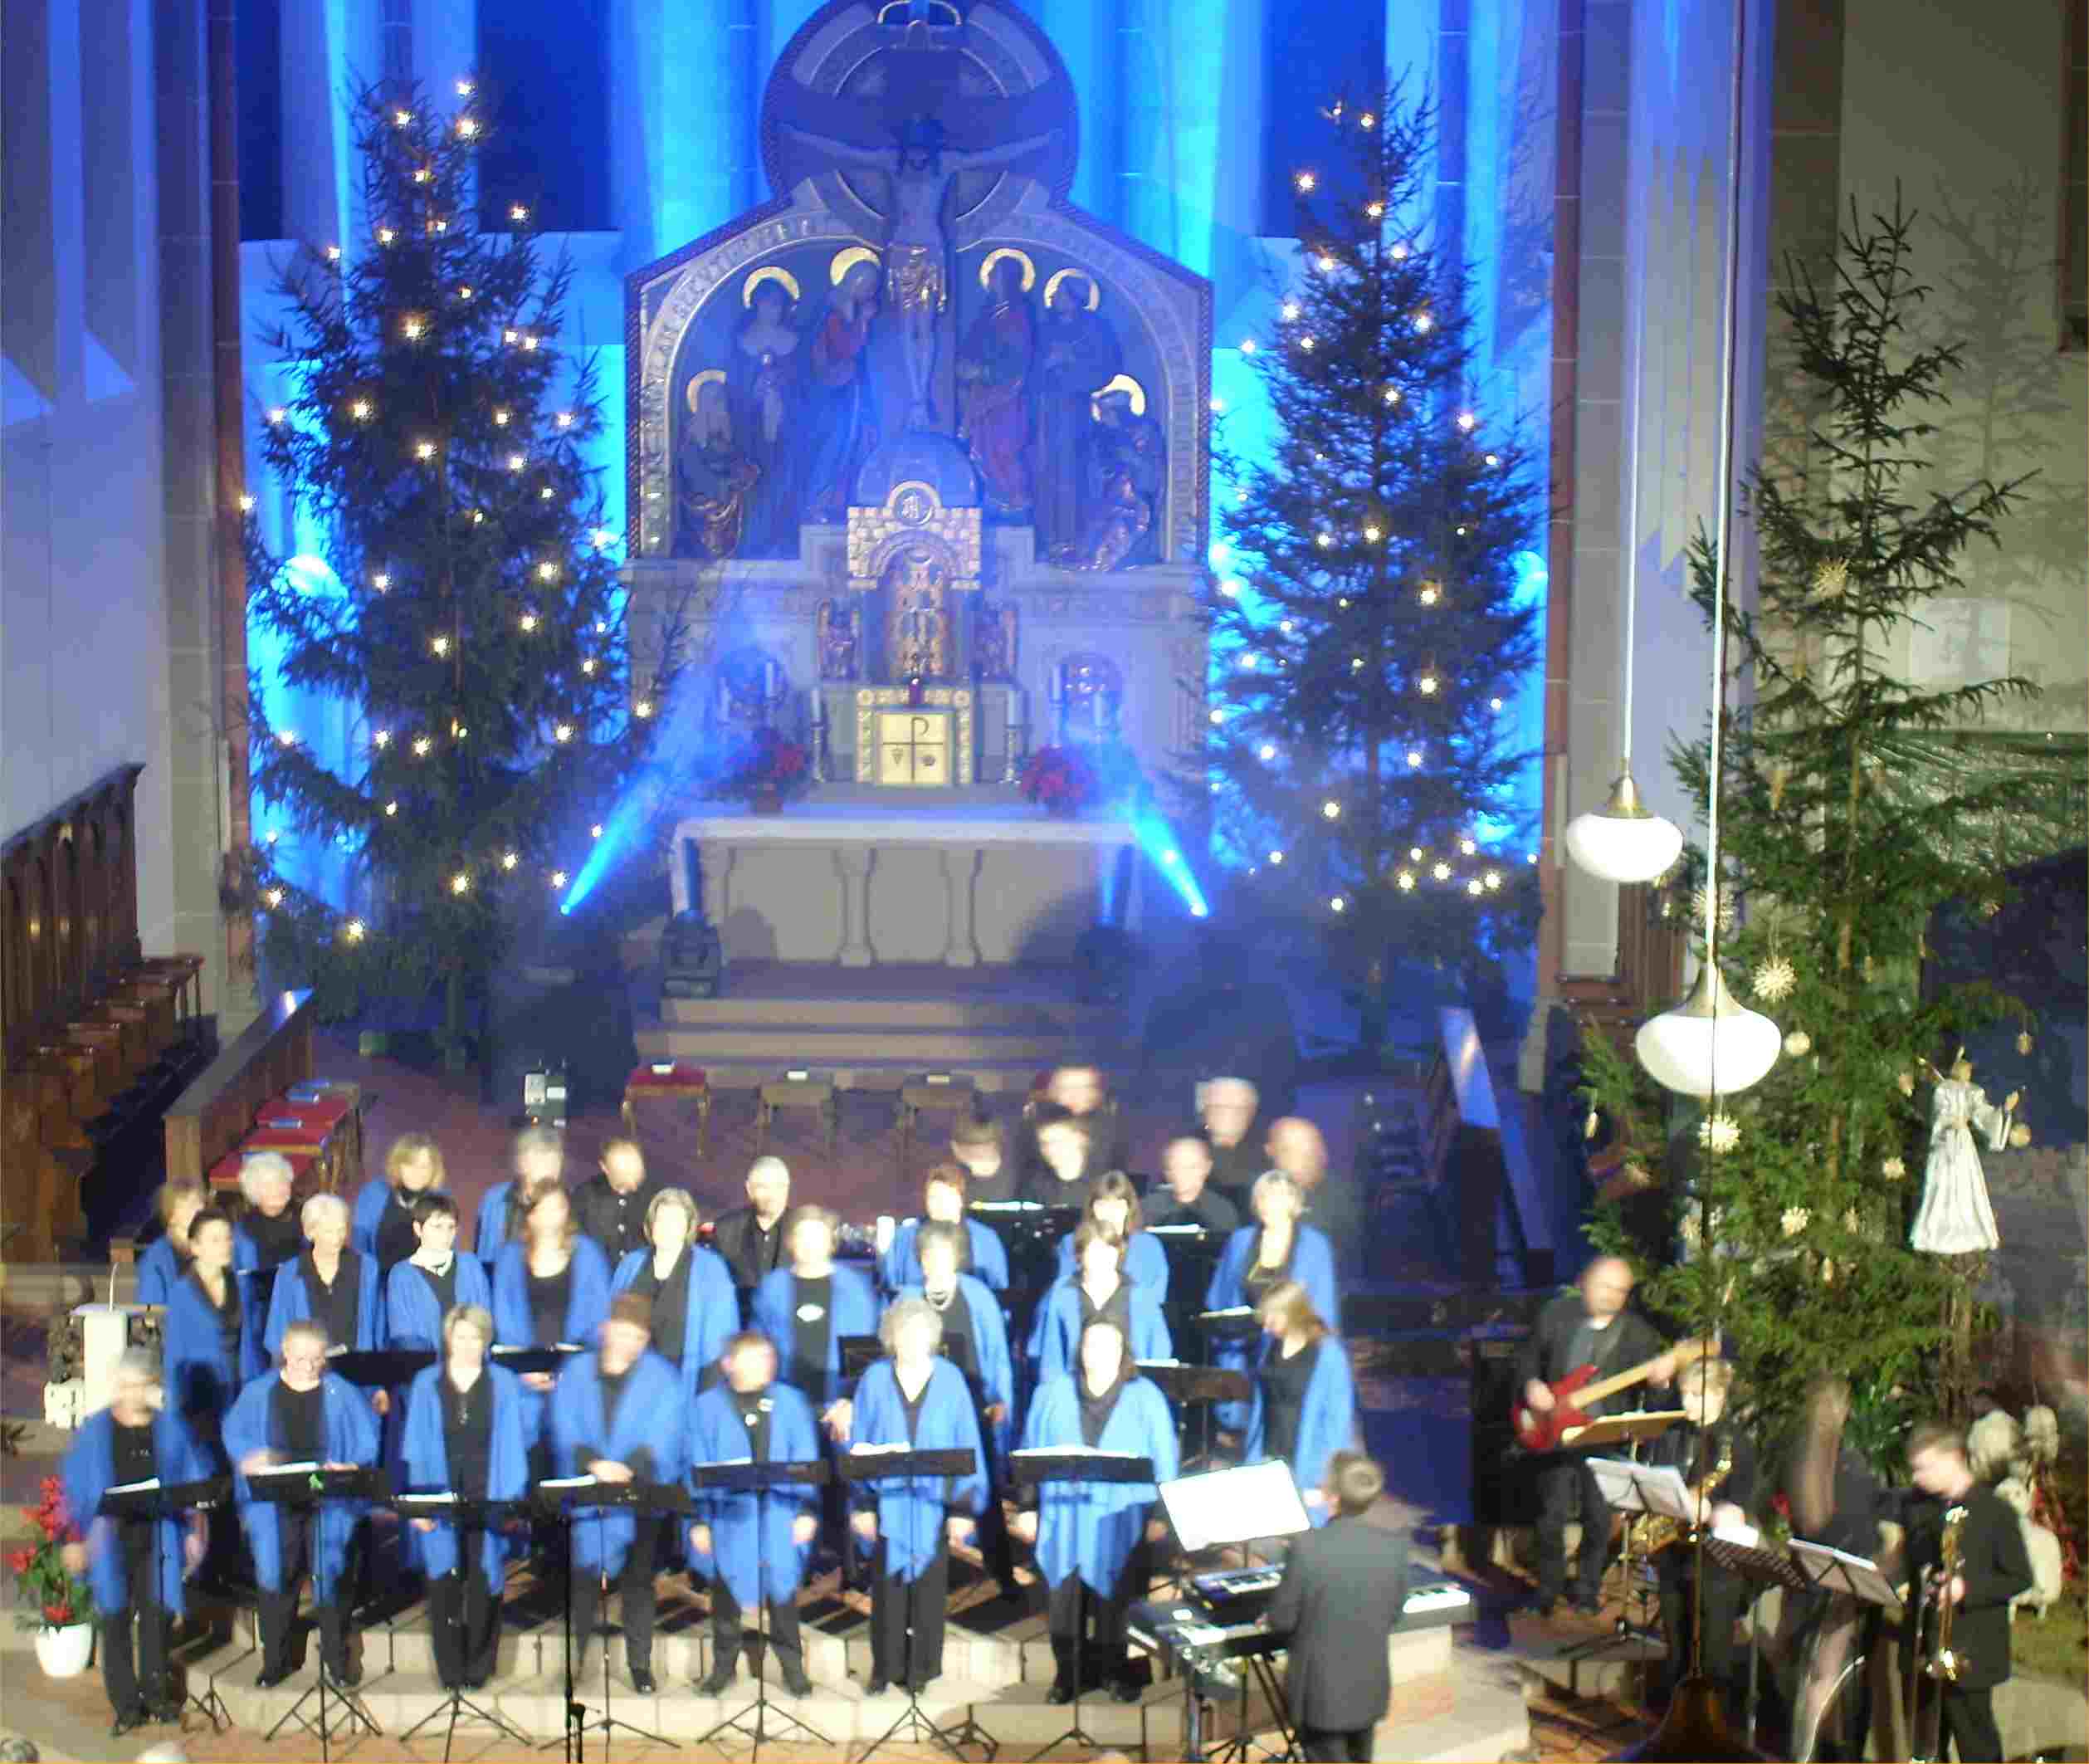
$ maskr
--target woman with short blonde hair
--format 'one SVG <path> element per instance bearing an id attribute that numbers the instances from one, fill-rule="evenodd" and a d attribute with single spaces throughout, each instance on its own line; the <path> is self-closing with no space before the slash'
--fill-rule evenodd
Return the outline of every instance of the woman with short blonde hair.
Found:
<path id="1" fill-rule="evenodd" d="M 1318 1312 L 1303 1284 L 1286 1279 L 1267 1289 L 1257 1307 L 1264 1337 L 1260 1366 L 1255 1377 L 1246 1436 L 1244 1462 L 1279 1460 L 1286 1463 L 1315 1525 L 1325 1524 L 1331 1516 L 1325 1491 L 1329 1466 L 1335 1454 L 1358 1443 L 1358 1415 L 1354 1382 L 1346 1346 Z"/>

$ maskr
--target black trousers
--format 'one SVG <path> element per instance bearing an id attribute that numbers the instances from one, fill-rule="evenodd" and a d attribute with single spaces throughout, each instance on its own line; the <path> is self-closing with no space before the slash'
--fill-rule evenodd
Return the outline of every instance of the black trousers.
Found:
<path id="1" fill-rule="evenodd" d="M 1071 1571 L 1048 1591 L 1047 1602 L 1047 1628 L 1053 1643 L 1055 1660 L 1064 1672 L 1074 1665 L 1085 1615 L 1092 1643 L 1086 1656 L 1106 1683 L 1125 1678 L 1130 1665 L 1126 1633 L 1130 1605 L 1142 1595 L 1150 1577 L 1150 1551 L 1143 1542 L 1131 1551 L 1110 1593 L 1106 1596 L 1085 1586 L 1077 1571 Z"/>
<path id="2" fill-rule="evenodd" d="M 715 1579 L 710 1586 L 712 1642 L 715 1666 L 723 1666 L 736 1662 L 743 1648 L 744 1613 L 723 1576 Z M 803 1654 L 800 1620 L 795 1597 L 764 1600 L 770 1644 L 776 1657 L 802 1664 Z"/>
<path id="3" fill-rule="evenodd" d="M 1373 1757 L 1374 1727 L 1350 1730 L 1322 1729 L 1300 1727 L 1296 1732 L 1301 1753 L 1309 1764 L 1369 1764 Z"/>
<path id="4" fill-rule="evenodd" d="M 170 1624 L 156 1579 L 157 1551 L 151 1523 L 123 1526 L 118 1545 L 124 1557 L 128 1599 L 124 1608 L 102 1615 L 100 1642 L 104 1684 L 113 1712 L 120 1719 L 138 1718 L 170 1698 L 166 1676 Z"/>
<path id="5" fill-rule="evenodd" d="M 500 1602 L 486 1577 L 481 1555 L 482 1530 L 466 1527 L 458 1535 L 458 1569 L 429 1581 L 427 1591 L 432 1646 L 439 1680 L 445 1689 L 477 1688 L 491 1678 L 496 1668 L 501 1615 Z"/>
<path id="6" fill-rule="evenodd" d="M 627 1666 L 633 1670 L 651 1670 L 653 1635 L 657 1604 L 654 1576 L 665 1520 L 642 1517 L 615 1585 L 622 1595 L 622 1618 Z M 600 1567 L 590 1569 L 576 1561 L 573 1566 L 573 1605 L 576 1661 L 584 1659 L 600 1616 L 603 1595 Z"/>
<path id="7" fill-rule="evenodd" d="M 1702 1597 L 1702 1664 L 1704 1674 L 1730 1693 L 1739 1688 L 1741 1652 L 1734 1641 L 1734 1627 L 1745 1600 L 1745 1586 L 1738 1577 L 1706 1561 Z M 1688 1547 L 1679 1545 L 1657 1556 L 1662 1619 L 1667 1649 L 1667 1668 L 1671 1688 L 1690 1672 L 1696 1596 Z"/>
<path id="8" fill-rule="evenodd" d="M 1536 1522 L 1538 1591 L 1540 1600 L 1558 1599 L 1566 1589 L 1565 1529 L 1578 1517 L 1584 1528 L 1576 1566 L 1574 1596 L 1592 1602 L 1598 1597 L 1608 1551 L 1610 1512 L 1584 1454 L 1561 1453 L 1539 1471 L 1537 1477 L 1539 1509 Z"/>
<path id="9" fill-rule="evenodd" d="M 2002 1757 L 2002 1742 L 1994 1711 L 1992 1688 L 1947 1687 L 1943 1690 L 1938 1757 L 1945 1756 L 1945 1747 L 1954 1747 L 1960 1764 L 1999 1764 Z"/>
<path id="10" fill-rule="evenodd" d="M 278 1591 L 258 1590 L 258 1610 L 264 1670 L 276 1675 L 292 1670 L 295 1619 L 301 1581 L 309 1574 L 314 1581 L 314 1603 L 321 1638 L 321 1659 L 328 1670 L 339 1678 L 349 1671 L 349 1632 L 360 1553 L 361 1531 L 352 1535 L 347 1556 L 336 1578 L 330 1599 L 320 1599 L 317 1573 L 318 1515 L 316 1508 L 284 1507 L 276 1509 L 281 1531 L 281 1576 Z"/>
<path id="11" fill-rule="evenodd" d="M 935 1553 L 913 1582 L 886 1571 L 886 1543 L 881 1537 L 874 1558 L 871 1622 L 872 1678 L 889 1681 L 910 1678 L 917 1687 L 941 1674 L 949 1567 L 947 1535 L 939 1527 Z"/>

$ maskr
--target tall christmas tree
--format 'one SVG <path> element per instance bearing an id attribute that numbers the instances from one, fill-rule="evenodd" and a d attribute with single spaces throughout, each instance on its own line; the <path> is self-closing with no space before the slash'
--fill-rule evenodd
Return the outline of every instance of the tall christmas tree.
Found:
<path id="1" fill-rule="evenodd" d="M 1209 599 L 1214 651 L 1222 658 L 1208 743 L 1216 831 L 1270 906 L 1317 920 L 1361 996 L 1364 1043 L 1383 1040 L 1395 963 L 1403 954 L 1453 962 L 1469 975 L 1530 933 L 1537 907 L 1512 789 L 1523 765 L 1507 710 L 1536 652 L 1533 609 L 1519 603 L 1514 555 L 1530 542 L 1532 497 L 1514 423 L 1481 414 L 1470 393 L 1472 351 L 1463 276 L 1429 242 L 1417 218 L 1433 119 L 1393 88 L 1327 110 L 1328 164 L 1299 169 L 1293 179 L 1303 264 L 1296 284 L 1282 291 L 1273 335 L 1247 340 L 1281 432 L 1271 459 L 1248 466 L 1220 453 L 1236 495 L 1223 520 L 1233 558 Z"/>
<path id="2" fill-rule="evenodd" d="M 315 594 L 249 520 L 251 614 L 282 639 L 281 680 L 345 701 L 360 713 L 357 751 L 347 768 L 329 767 L 295 728 L 270 724 L 260 680 L 249 689 L 252 776 L 276 827 L 346 848 L 354 862 L 349 899 L 328 900 L 294 884 L 266 844 L 251 854 L 246 902 L 263 915 L 263 959 L 274 975 L 318 988 L 324 1009 L 340 1015 L 384 999 L 412 1009 L 439 995 L 448 1047 L 462 1048 L 473 1004 L 518 927 L 554 911 L 643 755 L 675 662 L 672 633 L 647 678 L 634 682 L 611 533 L 585 447 L 602 428 L 591 370 L 556 348 L 569 273 L 541 257 L 524 206 L 510 211 L 505 233 L 481 230 L 471 169 L 484 130 L 466 80 L 454 108 L 403 87 L 367 91 L 354 110 L 367 241 L 302 248 L 281 278 L 290 318 L 269 341 L 287 364 L 294 393 L 265 415 L 264 454 L 342 585 L 340 595 Z"/>
<path id="3" fill-rule="evenodd" d="M 1971 762 L 1958 737 L 1996 703 L 2035 690 L 2013 677 L 1930 690 L 1897 677 L 1888 662 L 1934 597 L 1963 594 L 1962 562 L 2016 503 L 2018 486 L 1980 479 L 1948 491 L 1936 486 L 1924 452 L 1960 366 L 1957 348 L 1918 342 L 1924 289 L 1910 270 L 1911 216 L 1895 211 L 1847 230 L 1832 285 L 1820 287 L 1795 266 L 1778 300 L 1790 349 L 1789 406 L 1806 417 L 1805 444 L 1753 476 L 1746 499 L 1761 558 L 1758 603 L 1727 603 L 1725 633 L 1730 711 L 1720 763 L 1720 894 L 1697 893 L 1694 920 L 1716 914 L 1719 965 L 1784 1033 L 1783 1055 L 1762 1082 L 1703 1111 L 1674 1109 L 1626 1054 L 1591 1033 L 1591 1097 L 1623 1156 L 1691 1175 L 1678 1223 L 1684 1258 L 1647 1279 L 1650 1302 L 1694 1324 L 1714 1317 L 1732 1341 L 1766 1424 L 1791 1415 L 1813 1374 L 1847 1374 L 1857 1386 L 1860 1422 L 1884 1433 L 1920 1404 L 1965 1411 L 1974 1289 L 1987 1259 L 1976 1249 L 1927 1253 L 1910 1240 L 1930 1147 L 1933 1088 L 1967 1028 L 2012 1006 L 1987 987 L 1924 987 L 1924 924 L 1939 906 L 2000 901 L 2004 855 L 2022 851 L 2026 825 L 2044 818 L 2057 849 L 2065 793 L 2023 773 Z M 1678 749 L 1679 775 L 1702 802 L 1711 780 L 1708 745 Z M 1711 618 L 1716 557 L 1701 541 L 1693 558 L 1696 599 Z M 1643 1255 L 1613 1215 L 1597 1226 L 1603 1244 Z M 1998 1104 L 2013 1087 L 1999 1072 L 1979 1075 Z"/>

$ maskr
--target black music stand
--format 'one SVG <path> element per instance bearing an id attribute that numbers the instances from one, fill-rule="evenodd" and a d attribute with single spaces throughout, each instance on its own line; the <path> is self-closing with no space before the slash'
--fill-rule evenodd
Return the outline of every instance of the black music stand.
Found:
<path id="1" fill-rule="evenodd" d="M 1159 1485 L 1159 1503 L 1186 1555 L 1238 1546 L 1249 1556 L 1255 1540 L 1298 1535 L 1311 1529 L 1311 1522 L 1289 1466 L 1276 1459 L 1184 1477 Z M 1255 1752 L 1273 1758 L 1295 1758 L 1299 1751 L 1284 1690 L 1269 1653 L 1249 1652 L 1242 1656 L 1247 1670 L 1239 1677 L 1237 1733 L 1215 1754 L 1218 1761 L 1244 1761 Z M 1261 1689 L 1284 1743 L 1281 1752 L 1258 1745 L 1250 1725 L 1250 1684 Z M 1192 1700 L 1196 1693 L 1195 1674 L 1184 1674 L 1185 1730 L 1195 1736 L 1198 1724 Z"/>
<path id="2" fill-rule="evenodd" d="M 754 1522 L 758 1542 L 764 1531 L 770 1490 L 785 1485 L 822 1487 L 831 1480 L 830 1468 L 823 1459 L 727 1463 L 693 1466 L 689 1475 L 698 1488 L 716 1488 L 754 1493 L 756 1504 Z M 753 1661 L 755 1695 L 754 1702 L 722 1719 L 694 1742 L 697 1746 L 713 1742 L 719 1735 L 730 1732 L 739 1732 L 753 1742 L 749 1759 L 756 1759 L 769 1738 L 766 1729 L 771 1710 L 763 1669 L 770 1640 L 766 1600 L 759 1584 L 756 1601 L 756 1644 Z M 793 1743 L 834 1744 L 831 1739 L 788 1712 L 775 1710 L 776 1719 L 796 1733 L 789 1737 Z"/>
<path id="3" fill-rule="evenodd" d="M 1906 1605 L 1896 1586 L 1879 1571 L 1875 1561 L 1820 1544 L 1794 1539 L 1790 1543 L 1791 1562 L 1808 1584 L 1832 1595 L 1842 1594 L 1860 1603 L 1880 1606 L 1890 1620 L 1899 1620 Z M 1861 1678 L 1869 1656 L 1853 1644 L 1840 1675 L 1812 1708 L 1804 1708 L 1804 1678 L 1801 1682 L 1801 1706 L 1794 1711 L 1797 1729 L 1791 1737 L 1794 1757 L 1810 1760 L 1818 1743 L 1821 1719 L 1835 1705 L 1845 1685 Z M 1920 1708 L 1921 1684 L 1918 1679 L 1909 1707 L 1911 1739 L 1917 1739 L 1913 1723 Z"/>
<path id="4" fill-rule="evenodd" d="M 1808 1591 L 1813 1583 L 1784 1551 L 1763 1547 L 1758 1533 L 1740 1536 L 1711 1531 L 1705 1534 L 1704 1553 L 1744 1581 L 1751 1589 L 1747 1606 L 1750 1635 L 1750 1652 L 1745 1720 L 1745 1743 L 1753 1747 L 1759 1713 L 1760 1641 L 1757 1607 L 1764 1593 L 1772 1586 L 1782 1586 L 1789 1592 Z"/>
<path id="5" fill-rule="evenodd" d="M 544 1479 L 535 1485 L 535 1499 L 562 1524 L 567 1568 L 564 1618 L 564 1718 L 560 1742 L 546 1742 L 538 1749 L 548 1751 L 553 1743 L 563 1744 L 567 1764 L 582 1764 L 588 1732 L 602 1732 L 606 1762 L 613 1732 L 621 1730 L 662 1747 L 673 1744 L 666 1737 L 615 1718 L 608 1640 L 612 1630 L 598 1615 L 607 1608 L 608 1575 L 602 1573 L 598 1621 L 603 1635 L 603 1710 L 600 1716 L 589 1720 L 587 1707 L 577 1699 L 573 1612 L 573 1532 L 575 1525 L 590 1514 L 599 1524 L 608 1507 L 630 1507 L 638 1524 L 670 1513 L 687 1515 L 691 1507 L 686 1492 L 671 1485 L 637 1482 L 608 1483 L 585 1474 L 576 1477 Z M 570 1500 L 588 1511 L 578 1513 L 565 1504 Z"/>
<path id="6" fill-rule="evenodd" d="M 529 1503 L 520 1500 L 475 1500 L 449 1492 L 395 1495 L 392 1503 L 403 1519 L 429 1518 L 450 1524 L 456 1533 L 461 1580 L 468 1585 L 469 1573 L 465 1554 L 471 1532 L 495 1529 L 500 1521 L 527 1509 Z M 527 1747 L 530 1738 L 493 1712 L 471 1700 L 461 1685 L 450 1688 L 443 1702 L 399 1736 L 402 1744 L 447 1713 L 448 1718 L 443 1757 L 448 1764 L 456 1727 L 466 1715 Z M 489 1584 L 488 1595 L 498 1608 L 500 1588 Z"/>
<path id="7" fill-rule="evenodd" d="M 439 1356 L 432 1349 L 381 1349 L 378 1350 L 344 1350 L 329 1354 L 325 1371 L 364 1389 L 406 1386 L 419 1371 L 436 1363 Z"/>
<path id="8" fill-rule="evenodd" d="M 1250 1401 L 1254 1386 L 1247 1373 L 1236 1368 L 1187 1364 L 1179 1361 L 1141 1361 L 1135 1362 L 1136 1373 L 1156 1385 L 1176 1408 L 1185 1414 L 1193 1407 L 1199 1412 L 1201 1444 L 1197 1455 L 1206 1463 L 1210 1459 L 1213 1407 L 1219 1403 Z"/>
<path id="9" fill-rule="evenodd" d="M 939 1725 L 922 1709 L 914 1669 L 914 1630 L 907 1625 L 902 1665 L 908 1706 L 887 1730 L 866 1745 L 858 1755 L 859 1763 L 874 1757 L 904 1733 L 908 1742 L 932 1744 L 963 1760 L 964 1745 L 979 1746 L 989 1761 L 998 1753 L 998 1744 L 968 1713 L 964 1722 L 949 1728 Z M 859 1448 L 838 1456 L 833 1474 L 846 1482 L 870 1483 L 890 1479 L 945 1478 L 965 1476 L 974 1468 L 973 1454 L 962 1448 L 867 1451 Z"/>
<path id="10" fill-rule="evenodd" d="M 166 1487 L 158 1477 L 141 1482 L 114 1486 L 105 1490 L 98 1509 L 99 1515 L 117 1521 L 150 1521 L 155 1527 L 159 1522 L 178 1520 L 185 1512 L 207 1510 L 223 1504 L 233 1486 L 228 1474 Z M 229 1711 L 211 1684 L 201 1697 L 187 1688 L 184 1678 L 180 1700 L 175 1706 L 175 1721 L 192 1706 L 210 1722 L 213 1732 L 222 1732 L 232 1725 Z M 172 1642 L 173 1622 L 156 1529 L 150 1537 L 159 1585 L 160 1615 L 167 1626 L 162 1654 L 162 1677 L 169 1683 L 173 1681 Z M 162 1683 L 152 1706 L 157 1709 L 164 1704 L 168 1685 Z"/>
<path id="11" fill-rule="evenodd" d="M 1058 1482 L 1081 1483 L 1153 1483 L 1155 1478 L 1151 1458 L 1127 1454 L 1039 1447 L 1013 1452 L 1010 1464 L 1012 1479 L 1019 1485 Z M 1081 1725 L 1082 1693 L 1086 1676 L 1088 1620 L 1087 1589 L 1076 1568 L 1076 1630 L 1071 1727 L 1032 1755 L 1031 1764 L 1065 1747 L 1077 1744 L 1092 1752 L 1104 1749 L 1102 1742 L 1086 1732 Z"/>
<path id="12" fill-rule="evenodd" d="M 1599 1538 L 1589 1536 L 1592 1528 L 1584 1519 L 1582 1547 L 1608 1548 L 1608 1514 L 1613 1510 L 1628 1515 L 1620 1565 L 1623 1591 L 1619 1615 L 1609 1630 L 1561 1650 L 1556 1658 L 1572 1665 L 1626 1652 L 1628 1663 L 1636 1658 L 1642 1668 L 1640 1688 L 1644 1702 L 1647 1656 L 1627 1652 L 1634 1648 L 1659 1647 L 1666 1657 L 1666 1639 L 1647 1620 L 1650 1605 L 1657 1614 L 1657 1590 L 1634 1571 L 1638 1559 L 1632 1516 L 1647 1511 L 1677 1520 L 1691 1532 L 1696 1529 L 1695 1511 L 1680 1472 L 1672 1467 L 1644 1465 L 1633 1459 L 1591 1458 L 1588 1462 L 1603 1497 L 1606 1513 Z M 1631 1451 L 1662 1434 L 1681 1415 L 1679 1412 L 1629 1413 L 1596 1419 L 1575 1432 L 1577 1449 L 1623 1444 Z M 1635 1599 L 1640 1606 L 1638 1622 L 1633 1615 Z"/>
<path id="13" fill-rule="evenodd" d="M 252 1499 L 276 1507 L 315 1507 L 329 1499 L 388 1501 L 390 1493 L 388 1478 L 381 1468 L 371 1465 L 335 1469 L 314 1465 L 286 1465 L 246 1476 Z M 322 1650 L 314 1686 L 298 1699 L 263 1737 L 268 1744 L 292 1721 L 320 1742 L 322 1764 L 329 1764 L 332 1726 L 328 1710 L 329 1674 Z M 349 1686 L 336 1682 L 331 1686 L 342 1707 L 349 1732 L 361 1730 L 379 1737 L 383 1732 L 367 1707 Z M 310 1541 L 314 1597 L 320 1595 L 316 1535 Z M 317 1696 L 317 1720 L 302 1715 L 303 1705 Z"/>

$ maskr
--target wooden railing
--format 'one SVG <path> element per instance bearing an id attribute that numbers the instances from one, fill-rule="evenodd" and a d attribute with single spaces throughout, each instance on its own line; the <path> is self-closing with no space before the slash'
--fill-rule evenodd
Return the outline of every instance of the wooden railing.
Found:
<path id="1" fill-rule="evenodd" d="M 251 1131 L 263 1105 L 314 1074 L 310 990 L 278 994 L 255 1021 L 182 1092 L 165 1116 L 165 1164 L 168 1180 L 204 1181 L 213 1165 L 237 1148 Z"/>

